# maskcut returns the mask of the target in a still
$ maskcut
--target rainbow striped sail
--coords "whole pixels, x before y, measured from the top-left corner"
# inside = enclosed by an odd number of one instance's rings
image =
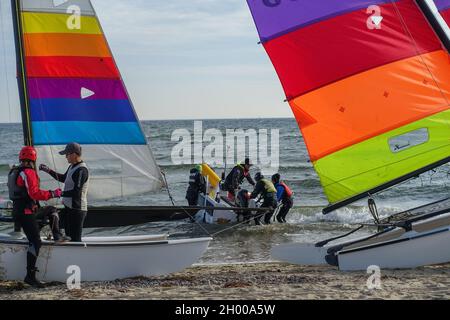
[[[19,81],[22,91],[22,111],[27,144],[39,147],[40,161],[53,164],[59,171],[68,166],[56,152],[65,144],[75,141],[83,145],[85,152],[85,160],[93,171],[91,194],[96,199],[111,198],[154,190],[162,186],[161,176],[133,107],[106,39],[94,10],[89,0],[12,0],[17,26],[19,67],[22,77]]]
[[[299,124],[311,158],[330,203],[327,212],[348,204],[450,161],[450,57],[414,0],[323,0],[307,1],[285,0],[247,0],[262,42],[274,65],[285,91],[286,96]]]

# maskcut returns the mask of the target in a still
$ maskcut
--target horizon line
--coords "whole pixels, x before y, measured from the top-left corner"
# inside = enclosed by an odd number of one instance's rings
[[[295,119],[295,117],[246,117],[242,118],[236,117],[229,117],[223,118],[219,117],[217,118],[189,118],[185,119],[179,118],[175,118],[169,119],[171,118],[150,119],[145,119],[139,120],[140,122],[159,121],[195,121],[216,120],[245,120],[266,119]],[[4,122],[0,121],[0,125],[3,124],[22,124],[22,122]]]

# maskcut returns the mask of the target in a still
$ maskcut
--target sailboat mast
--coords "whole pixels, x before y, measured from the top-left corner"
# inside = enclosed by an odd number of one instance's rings
[[[26,90],[27,86],[24,57],[23,42],[22,22],[20,18],[20,14],[21,10],[20,5],[20,0],[11,0],[11,4],[13,21],[15,43],[16,53],[17,75],[19,94],[21,109],[22,121],[24,137],[24,145],[28,146],[32,145],[31,123],[30,121],[29,104]]]

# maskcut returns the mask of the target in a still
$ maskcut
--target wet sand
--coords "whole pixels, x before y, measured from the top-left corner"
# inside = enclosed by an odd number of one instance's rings
[[[54,283],[43,289],[34,289],[17,282],[0,282],[0,300],[55,300],[94,299],[119,300],[123,299],[174,300],[267,300],[342,299],[346,300],[365,299],[450,299],[450,265],[429,266],[412,270],[387,270],[381,272],[381,289],[368,289],[367,282],[370,275],[363,272],[341,272],[334,268],[326,266],[320,267],[311,267],[272,263],[252,264],[203,266],[197,266],[169,276],[149,278],[136,278],[110,282],[92,283],[83,283],[80,290],[69,291],[65,285]]]

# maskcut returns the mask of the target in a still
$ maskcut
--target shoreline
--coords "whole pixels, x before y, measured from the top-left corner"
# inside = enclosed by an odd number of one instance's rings
[[[381,289],[367,289],[367,282],[371,275],[364,272],[341,272],[331,266],[299,266],[272,262],[270,263],[206,265],[197,265],[182,272],[166,276],[146,278],[140,277],[109,282],[82,283],[80,290],[69,291],[65,284],[52,283],[43,289],[35,289],[18,282],[0,282],[0,300],[336,300],[351,300],[384,299],[391,300],[450,299],[450,264],[424,267],[408,270],[381,270]]]

